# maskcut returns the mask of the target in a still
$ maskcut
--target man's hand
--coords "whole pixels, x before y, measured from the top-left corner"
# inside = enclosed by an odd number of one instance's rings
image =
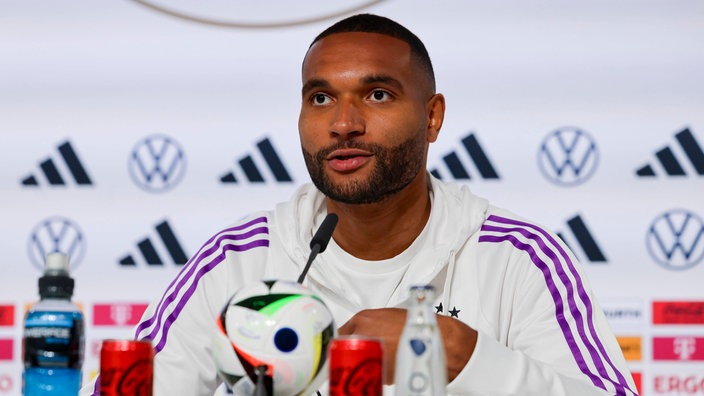
[[[398,308],[365,309],[357,313],[338,330],[340,335],[358,335],[377,338],[383,342],[384,353],[385,383],[390,384],[394,383],[395,359],[399,340],[406,322],[406,310]],[[453,380],[464,367],[473,353],[477,340],[477,332],[459,320],[446,316],[436,315],[442,339],[444,344],[448,373],[448,382]]]

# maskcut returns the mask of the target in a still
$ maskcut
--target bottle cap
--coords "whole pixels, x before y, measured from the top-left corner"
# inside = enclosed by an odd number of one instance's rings
[[[44,273],[63,273],[68,275],[69,271],[69,260],[67,255],[63,253],[59,252],[54,252],[47,255],[45,261],[45,268]]]
[[[65,298],[69,299],[73,296],[74,281],[69,275],[69,260],[67,255],[59,252],[47,254],[45,261],[44,275],[40,277],[38,282],[40,298]]]

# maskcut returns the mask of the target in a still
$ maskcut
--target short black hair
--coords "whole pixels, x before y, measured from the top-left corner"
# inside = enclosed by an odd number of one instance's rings
[[[374,33],[389,36],[406,42],[410,47],[412,54],[426,74],[431,84],[432,91],[435,92],[436,88],[434,71],[430,57],[423,42],[411,31],[397,22],[385,17],[366,13],[354,15],[339,21],[326,29],[315,38],[310,45],[311,47],[320,40],[335,33],[348,33],[353,32]]]

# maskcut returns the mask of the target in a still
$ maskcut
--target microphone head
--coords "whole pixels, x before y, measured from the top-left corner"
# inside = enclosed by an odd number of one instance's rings
[[[334,213],[329,213],[325,218],[317,231],[313,237],[310,243],[310,248],[314,249],[315,244],[319,246],[319,252],[323,252],[326,248],[332,236],[334,230],[338,221],[338,216]]]

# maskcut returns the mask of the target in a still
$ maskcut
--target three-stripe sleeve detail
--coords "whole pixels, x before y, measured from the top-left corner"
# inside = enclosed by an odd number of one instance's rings
[[[541,272],[555,306],[555,316],[562,333],[579,368],[592,382],[595,386],[619,395],[636,395],[634,391],[628,388],[628,384],[624,376],[612,362],[603,344],[599,338],[594,325],[592,301],[586,291],[582,280],[572,260],[560,243],[549,233],[536,225],[491,214],[482,226],[479,243],[496,243],[507,242],[528,255],[533,263]]]
[[[223,262],[228,251],[241,252],[255,248],[269,246],[267,221],[266,217],[259,217],[240,225],[226,229],[217,234],[205,243],[198,253],[191,258],[178,275],[171,283],[162,297],[152,315],[138,325],[135,334],[135,339],[148,339],[152,341],[156,354],[164,348],[169,330],[184,308],[188,301],[195,292],[201,279],[209,272]]]

